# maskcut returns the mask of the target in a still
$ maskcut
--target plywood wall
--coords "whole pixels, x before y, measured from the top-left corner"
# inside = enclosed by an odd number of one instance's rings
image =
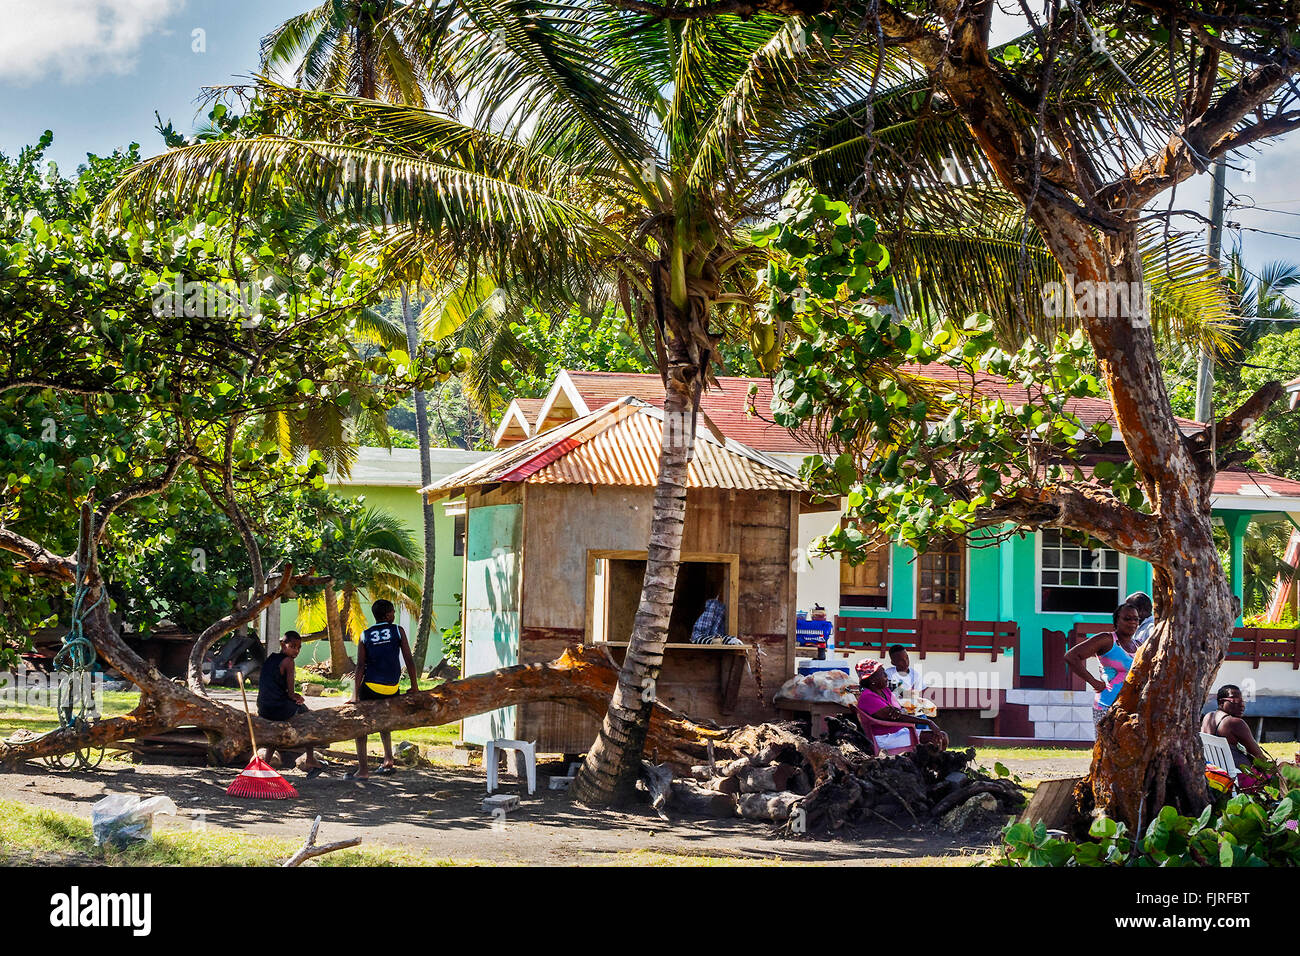
[[[793,672],[794,577],[792,549],[797,546],[798,502],[792,493],[691,489],[688,494],[682,551],[739,554],[738,637],[759,650],[757,674],[752,664],[745,671],[734,708],[722,710],[719,681],[723,656],[704,649],[670,651],[661,674],[659,694],[664,703],[698,718],[731,724],[772,719],[771,696]],[[524,559],[521,662],[552,660],[566,644],[582,642],[587,623],[587,550],[644,550],[649,536],[653,489],[527,484],[524,493]],[[580,752],[589,746],[599,725],[564,704],[520,707],[520,733],[547,749]]]

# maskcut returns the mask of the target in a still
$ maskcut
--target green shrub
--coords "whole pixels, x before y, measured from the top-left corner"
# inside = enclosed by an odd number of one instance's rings
[[[1124,824],[1103,816],[1093,820],[1087,841],[1077,842],[1052,836],[1043,824],[1011,823],[1002,832],[1002,854],[991,865],[1010,866],[1128,866],[1139,867],[1226,866],[1300,866],[1300,788],[1300,767],[1279,764],[1282,788],[1266,787],[1256,794],[1237,794],[1206,810],[1198,817],[1182,816],[1172,807],[1164,807],[1146,828],[1140,839],[1135,839]]]
[[[1284,611],[1280,620],[1275,622],[1268,621],[1266,614],[1247,615],[1243,619],[1243,626],[1253,628],[1288,629],[1293,629],[1297,627],[1297,621],[1292,609],[1288,607]]]
[[[441,632],[443,658],[451,665],[460,668],[462,664],[462,626],[459,620],[454,624]]]

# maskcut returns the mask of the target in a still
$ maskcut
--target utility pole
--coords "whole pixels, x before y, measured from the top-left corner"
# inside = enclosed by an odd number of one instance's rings
[[[1208,253],[1217,274],[1221,270],[1221,249],[1225,202],[1226,160],[1220,157],[1214,165],[1211,199],[1211,218],[1208,241]],[[1199,422],[1210,423],[1213,417],[1212,400],[1214,381],[1214,357],[1203,345],[1199,358],[1196,394],[1196,417]]]

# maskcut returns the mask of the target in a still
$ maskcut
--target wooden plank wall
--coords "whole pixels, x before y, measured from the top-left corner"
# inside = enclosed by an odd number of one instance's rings
[[[720,708],[719,673],[729,655],[702,650],[669,651],[657,692],[666,704],[698,718],[729,724],[772,719],[771,696],[793,672],[794,580],[791,551],[797,544],[798,498],[792,493],[690,489],[682,550],[740,554],[739,638],[763,651],[760,658],[761,692],[752,669],[745,669],[735,710],[724,714]],[[527,484],[524,491],[524,565],[521,663],[554,659],[568,643],[582,643],[587,621],[587,550],[645,550],[649,532],[654,489]],[[518,732],[549,752],[584,752],[597,733],[598,723],[560,703],[521,706]]]

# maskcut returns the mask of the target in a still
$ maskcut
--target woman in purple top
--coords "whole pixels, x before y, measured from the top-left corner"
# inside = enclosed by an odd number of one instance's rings
[[[888,685],[888,678],[884,668],[879,660],[869,658],[856,665],[862,689],[858,702],[858,710],[878,720],[916,725],[918,729],[923,726],[932,728],[919,732],[919,742],[936,744],[941,749],[947,749],[948,736],[927,718],[914,716],[904,711]],[[906,728],[900,728],[892,733],[874,736],[876,743],[882,752],[887,748],[908,746],[911,741],[911,732]]]

